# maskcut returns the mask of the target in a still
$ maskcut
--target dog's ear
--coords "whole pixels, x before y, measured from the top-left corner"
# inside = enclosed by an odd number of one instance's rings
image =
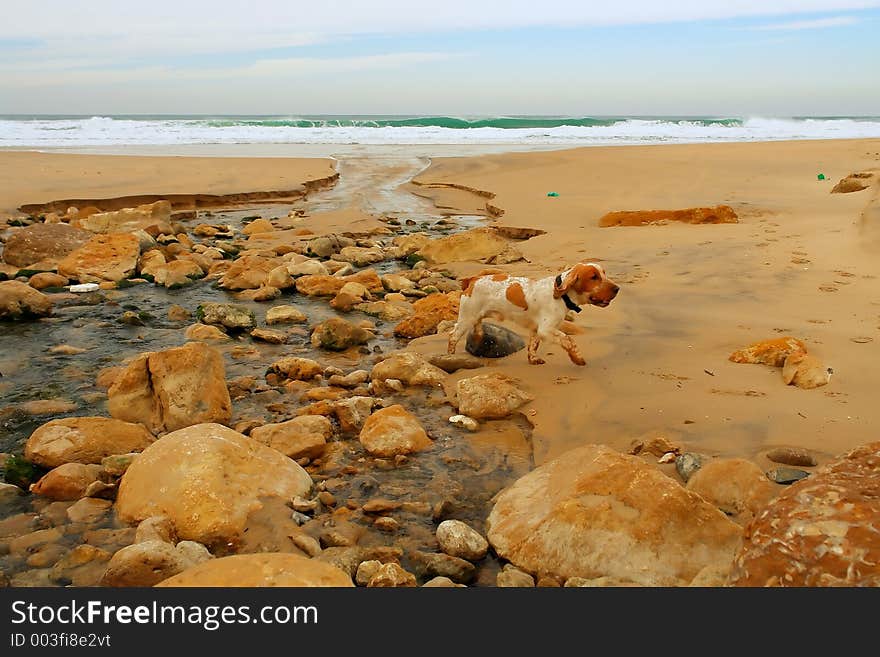
[[[567,276],[557,276],[556,283],[554,286],[554,298],[559,299],[573,288],[579,291],[582,286],[579,281],[586,278],[586,270],[591,268],[583,263],[579,263],[568,271]]]

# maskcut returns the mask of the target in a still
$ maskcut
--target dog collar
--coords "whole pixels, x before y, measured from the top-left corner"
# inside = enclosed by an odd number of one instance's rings
[[[575,313],[579,313],[583,310],[581,307],[574,303],[566,293],[561,296],[561,298],[568,309],[574,311]],[[558,289],[562,284],[562,279],[561,275],[557,275],[555,280],[555,284]]]

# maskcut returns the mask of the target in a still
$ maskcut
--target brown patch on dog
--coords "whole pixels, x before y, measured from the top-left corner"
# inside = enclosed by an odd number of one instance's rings
[[[498,273],[500,274],[495,274],[492,276],[492,280],[496,282],[500,282],[504,281],[508,279],[508,276],[505,274]]]
[[[528,310],[528,304],[527,304],[522,286],[518,283],[513,283],[506,288],[505,295],[508,301],[524,310]]]
[[[481,276],[473,276],[461,279],[461,287],[463,296],[470,296],[473,290],[474,286],[476,282]]]

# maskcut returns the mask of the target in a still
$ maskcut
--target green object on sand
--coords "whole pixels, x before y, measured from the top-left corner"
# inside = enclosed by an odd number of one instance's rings
[[[549,192],[547,194],[548,197],[558,197],[560,193],[553,191]]]
[[[821,181],[821,180],[825,180],[825,176],[822,172],[817,175],[817,179]]]

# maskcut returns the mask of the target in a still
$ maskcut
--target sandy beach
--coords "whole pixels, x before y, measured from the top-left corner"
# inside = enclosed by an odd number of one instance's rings
[[[106,414],[148,427],[153,450],[176,428],[167,408],[148,421],[122,401],[118,378],[143,352],[177,348],[189,339],[210,343],[218,360],[167,385],[192,377],[205,391],[196,422],[219,422],[252,437],[304,413],[332,417],[318,451],[293,453],[266,472],[283,481],[294,458],[319,486],[319,498],[306,502],[293,484],[282,493],[298,500],[293,520],[267,501],[250,508],[248,534],[233,552],[281,552],[313,556],[328,548],[372,550],[372,560],[400,562],[424,580],[451,571],[455,580],[493,586],[503,566],[495,555],[464,575],[421,552],[437,549],[433,521],[461,518],[482,531],[496,494],[530,471],[578,448],[597,444],[625,454],[659,436],[676,449],[664,463],[646,451],[637,460],[678,483],[674,455],[689,451],[713,459],[743,458],[764,470],[775,466],[766,453],[780,447],[807,450],[818,467],[876,437],[880,298],[880,140],[853,140],[603,147],[435,158],[429,147],[399,146],[375,156],[273,157],[201,157],[0,152],[0,214],[4,241],[50,211],[54,221],[86,226],[69,205],[108,211],[170,199],[169,228],[143,225],[136,272],[103,280],[93,317],[64,289],[47,288],[57,312],[33,324],[5,324],[0,388],[11,437],[0,450],[19,455],[32,432],[55,418]],[[397,349],[435,359],[446,352],[446,329],[409,340],[398,323],[402,317],[430,315],[420,298],[446,304],[458,294],[458,280],[490,267],[515,276],[552,277],[579,262],[600,262],[621,293],[608,308],[586,308],[567,325],[588,366],[575,367],[559,346],[543,345],[544,365],[529,365],[524,350],[445,375],[424,389],[401,374],[378,376],[376,366]],[[470,434],[445,422],[455,411],[457,382],[476,375],[506,374],[530,400]],[[809,390],[784,383],[781,367],[730,362],[730,354],[754,342],[794,337],[833,374],[827,384]],[[424,264],[408,240],[442,240],[460,230],[499,227],[522,258],[497,264],[464,259]],[[359,399],[377,416],[380,405],[400,404],[422,423],[433,441],[397,452],[364,448],[364,421],[346,401]],[[599,220],[609,212],[719,207],[731,207],[737,223],[684,224],[673,221],[603,228]],[[135,522],[159,513],[138,510],[132,484],[94,531],[119,531],[104,547],[109,555],[133,540]],[[260,328],[208,327],[201,307],[209,301],[241,302],[255,314]],[[179,285],[127,282],[167,259],[200,270]],[[22,582],[52,585],[70,580],[48,567],[26,566],[14,548],[6,567]],[[316,321],[337,317],[350,323],[345,337],[364,334],[339,350],[316,337]],[[267,308],[288,303],[306,311],[308,326],[279,327],[263,321]],[[278,364],[291,355],[320,361],[324,379],[299,380]],[[30,495],[15,499],[7,533],[33,528]],[[218,535],[179,521],[176,532],[215,550]],[[632,581],[643,584],[688,584],[696,575],[686,573]],[[865,189],[831,194],[834,184],[856,172]],[[560,586],[571,572],[519,567]],[[737,536],[750,516],[738,515],[726,530]],[[35,396],[65,404],[35,412]],[[132,326],[119,326],[121,311],[137,314]],[[48,342],[75,346],[47,356]],[[107,583],[111,570],[79,581]],[[58,379],[57,388],[42,388],[41,374]],[[116,495],[117,476],[103,479]],[[233,402],[216,402],[229,388]],[[8,545],[26,545],[17,533]]]

